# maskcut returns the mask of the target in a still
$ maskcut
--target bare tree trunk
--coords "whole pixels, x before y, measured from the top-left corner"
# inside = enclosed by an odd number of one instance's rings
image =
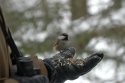
[[[88,14],[87,9],[87,0],[71,0],[71,8],[72,16],[72,20],[78,19],[79,18],[83,16],[86,16]]]

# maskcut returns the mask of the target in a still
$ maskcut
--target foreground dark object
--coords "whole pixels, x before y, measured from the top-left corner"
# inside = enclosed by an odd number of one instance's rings
[[[102,54],[104,53],[95,53],[85,59],[82,64],[77,63],[73,63],[69,64],[70,63],[64,63],[66,62],[66,58],[64,61],[64,59],[60,59],[58,62],[58,60],[54,61],[53,60],[52,58],[48,59],[45,59],[44,62],[49,72],[49,77],[50,83],[62,83],[67,80],[72,80],[78,78],[78,77],[87,73],[95,67],[102,59],[104,55]],[[60,65],[56,65],[58,64],[60,63]]]
[[[62,83],[67,80],[73,80],[77,78],[82,75],[86,74],[87,73],[95,67],[102,59],[104,55],[101,53],[95,53],[90,56],[84,59],[85,60],[79,59],[67,59],[63,58],[59,59],[60,58],[56,59],[52,58],[45,59],[43,60],[45,65],[47,68],[48,73],[48,77],[43,76],[39,75],[31,77],[21,77],[17,75],[13,75],[15,76],[11,77],[17,80],[21,83],[32,83],[30,82],[35,83]]]

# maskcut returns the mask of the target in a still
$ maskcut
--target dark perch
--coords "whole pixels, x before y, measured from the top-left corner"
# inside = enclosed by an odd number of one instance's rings
[[[82,75],[86,74],[87,73],[95,67],[102,59],[104,55],[102,54],[104,53],[95,53],[90,56],[86,58],[84,58],[86,59],[82,61],[84,61],[83,65],[74,64],[68,65],[70,64],[65,64],[64,66],[60,66],[56,68],[53,66],[53,64],[52,59],[46,59],[44,60],[45,64],[49,71],[50,72],[52,73],[49,73],[49,79],[51,82],[49,83],[62,83],[67,80],[73,80],[77,78]]]

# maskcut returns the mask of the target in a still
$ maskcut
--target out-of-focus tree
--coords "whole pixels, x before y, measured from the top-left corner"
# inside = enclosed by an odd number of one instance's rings
[[[72,20],[79,19],[79,18],[84,16],[84,17],[88,15],[87,4],[87,0],[71,0],[70,4],[71,2],[71,10],[72,16]]]
[[[125,15],[125,1],[123,0],[0,0],[0,4],[2,7],[7,24],[10,28],[13,34],[13,36],[18,46],[24,54],[28,54],[30,55],[35,53],[39,55],[43,55],[45,57],[50,57],[49,55],[53,53],[52,49],[53,43],[56,37],[59,33],[66,32],[70,35],[71,42],[73,46],[75,46],[77,52],[76,54],[78,58],[82,58],[92,52],[100,50],[104,52],[105,56],[103,61],[96,69],[84,76],[82,82],[79,83],[82,83],[85,79],[89,83],[124,83],[125,81],[124,76],[125,78],[125,74],[124,70],[125,66],[124,64],[125,60],[125,40],[124,36],[125,30],[125,21],[124,23]],[[70,81],[67,82],[70,83]]]

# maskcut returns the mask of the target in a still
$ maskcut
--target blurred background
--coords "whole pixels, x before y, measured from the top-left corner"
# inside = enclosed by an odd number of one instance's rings
[[[104,52],[105,56],[103,60],[91,71],[85,75],[84,76],[80,76],[78,79],[74,80],[68,80],[64,83],[125,83],[125,28],[125,0],[0,0],[0,4],[3,10],[4,15],[7,24],[11,30],[14,39],[16,43],[19,48],[25,55],[29,56],[33,54],[35,54],[39,56],[39,57],[43,59],[48,57],[52,57],[54,54],[53,48],[52,50],[54,40],[56,39],[57,35],[63,32],[69,33],[70,37],[71,43],[76,49],[76,58],[84,58],[92,53],[97,51],[101,51]]]

